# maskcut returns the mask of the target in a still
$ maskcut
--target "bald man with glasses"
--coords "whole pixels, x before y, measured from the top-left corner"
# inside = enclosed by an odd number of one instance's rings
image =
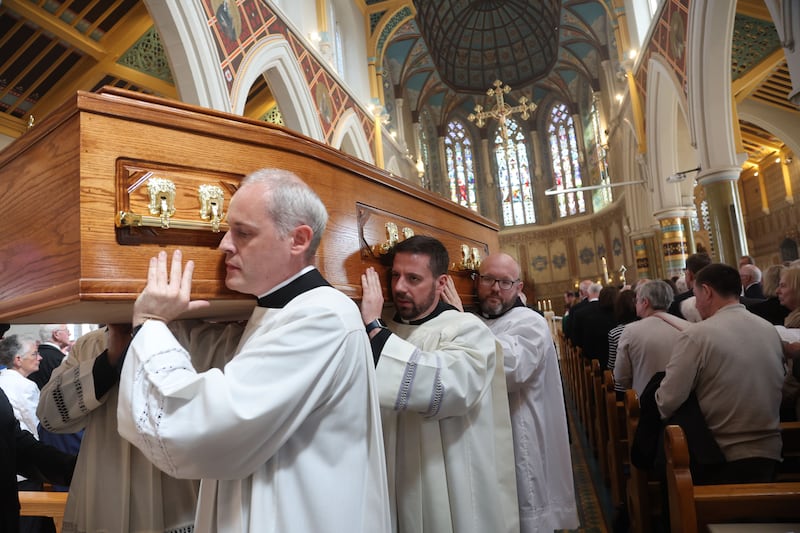
[[[477,292],[479,303],[479,315],[495,336],[503,350],[503,363],[506,381],[512,426],[517,478],[517,488],[521,533],[577,528],[579,524],[577,516],[566,418],[559,366],[550,330],[544,318],[526,306],[520,297],[523,287],[519,264],[510,256],[503,253],[490,254],[482,263],[477,278]],[[463,310],[460,300],[451,281],[444,294],[445,300]]]

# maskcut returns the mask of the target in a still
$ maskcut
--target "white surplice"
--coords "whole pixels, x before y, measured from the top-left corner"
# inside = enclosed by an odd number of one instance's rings
[[[383,345],[376,370],[379,385],[394,523],[393,530],[400,533],[498,533],[519,531],[513,457],[513,446],[505,384],[501,367],[496,366],[499,347],[486,326],[474,316],[453,310],[447,310],[417,326],[392,321],[390,328],[394,332]]]
[[[99,355],[106,349],[106,332],[103,328],[80,337],[63,363],[55,369],[48,384],[42,389],[38,413],[44,428],[52,432],[73,433],[85,428],[65,510],[63,533],[89,533],[104,532],[127,533],[191,533],[194,521],[199,481],[174,479],[157,468],[136,448],[118,435],[117,427],[118,383],[99,399],[96,398],[93,370]],[[180,321],[173,325],[180,339],[193,354],[192,362],[198,370],[223,365],[227,348],[234,349],[243,329],[236,324],[222,325],[208,324],[197,321]]]
[[[378,403],[372,358],[358,307],[342,293],[330,287],[317,287],[293,297],[283,308],[256,307],[232,359],[223,368],[196,373],[187,354],[163,323],[148,320],[132,341],[122,371],[118,415],[120,433],[165,471],[179,478],[202,478],[195,528],[198,532],[309,533],[383,533],[389,531],[389,508]]]
[[[542,316],[527,307],[520,306],[512,308],[498,318],[483,319],[502,345],[505,372],[514,438],[521,531],[527,533],[550,531],[557,529],[574,529],[579,527],[575,497],[562,383],[557,356],[548,324]]]

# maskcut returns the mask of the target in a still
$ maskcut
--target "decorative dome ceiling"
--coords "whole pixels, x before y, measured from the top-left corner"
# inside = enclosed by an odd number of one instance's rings
[[[561,0],[413,0],[417,11],[417,24],[442,80],[454,91],[483,94],[497,78],[514,87],[529,84],[547,76],[558,58]]]

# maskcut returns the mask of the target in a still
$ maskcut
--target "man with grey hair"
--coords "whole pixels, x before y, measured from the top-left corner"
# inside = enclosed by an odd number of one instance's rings
[[[739,274],[743,289],[743,297],[750,299],[765,299],[761,282],[762,280],[762,272],[758,267],[752,264],[745,264],[739,267]]]
[[[680,333],[689,323],[666,312],[673,299],[673,290],[666,282],[659,280],[650,280],[639,286],[636,292],[636,311],[641,320],[628,324],[625,328],[619,340],[614,371],[615,385],[618,390],[634,389],[640,395],[651,378],[655,373],[664,370],[672,352],[672,348]]]
[[[257,532],[263,531],[324,532],[390,532],[388,492],[378,400],[372,355],[358,308],[347,296],[331,287],[312,264],[328,214],[318,196],[297,176],[285,170],[267,169],[248,175],[230,201],[227,217],[229,228],[218,248],[225,254],[226,287],[259,298],[246,326],[175,320],[186,311],[204,308],[209,302],[190,300],[193,262],[183,264],[180,250],[174,251],[170,268],[165,250],[150,260],[146,286],[134,305],[132,327],[111,326],[107,335],[79,338],[71,356],[47,386],[56,386],[47,405],[48,419],[57,425],[63,418],[96,425],[84,440],[65,518],[72,531]],[[67,412],[58,409],[57,392],[69,399]],[[202,479],[198,495],[191,479]]]
[[[28,378],[36,383],[40,391],[48,381],[54,369],[60,365],[66,355],[64,349],[69,345],[70,339],[70,333],[66,324],[46,324],[39,327],[39,333],[40,340],[39,349],[39,353],[42,358],[40,365],[39,370],[31,374]]]
[[[324,205],[312,189],[290,171],[270,169],[250,174],[232,198],[226,215],[230,228],[218,247],[225,253],[226,287],[258,298],[258,303],[237,346],[213,347],[229,356],[223,368],[196,373],[188,354],[166,325],[186,311],[207,306],[207,302],[190,300],[193,262],[182,266],[180,250],[174,252],[169,270],[166,251],[150,261],[147,285],[133,306],[133,336],[120,379],[119,432],[160,468],[176,478],[202,478],[195,527],[202,532],[252,531],[339,532],[386,532],[390,531],[388,490],[378,398],[372,354],[359,309],[351,299],[329,285],[312,263],[328,218]]]

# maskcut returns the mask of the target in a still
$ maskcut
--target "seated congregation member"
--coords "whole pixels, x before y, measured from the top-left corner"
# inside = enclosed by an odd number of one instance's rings
[[[593,282],[590,280],[582,280],[579,285],[579,289],[569,310],[568,316],[565,316],[562,322],[562,328],[565,335],[574,345],[576,341],[574,335],[574,321],[572,320],[577,312],[582,308],[588,304],[589,289]]]
[[[774,325],[784,325],[784,321],[789,313],[789,309],[780,303],[777,292],[784,268],[782,265],[772,265],[764,271],[762,279],[762,284],[764,295],[766,299],[762,302],[757,302],[747,306],[749,311],[763,318]]]
[[[575,499],[567,423],[559,364],[550,330],[545,319],[524,306],[518,297],[523,285],[519,264],[510,256],[502,252],[487,256],[480,265],[477,292],[480,308],[480,316],[498,340],[503,350],[503,364],[505,372],[514,441],[521,533],[528,533],[565,529],[576,529],[579,525]],[[455,290],[447,290],[446,296],[458,301],[456,307],[462,307]],[[454,289],[451,282],[447,287]]]
[[[175,478],[201,478],[195,527],[196,532],[388,533],[390,529],[388,492],[373,358],[358,308],[346,295],[330,286],[312,263],[328,218],[321,199],[295,173],[267,168],[247,176],[229,203],[227,218],[230,228],[218,246],[225,253],[226,287],[259,298],[238,345],[210,346],[229,357],[225,367],[196,372],[189,354],[167,325],[184,312],[208,306],[207,301],[189,301],[194,264],[189,260],[183,269],[180,251],[174,251],[170,268],[164,251],[150,261],[146,286],[134,305],[133,334],[120,377],[118,420],[120,434],[139,448],[156,465]]]
[[[38,352],[37,342],[33,339],[16,335],[10,335],[0,340],[0,362],[5,368],[0,371],[0,387],[5,393],[13,408],[15,416],[20,422],[22,428],[28,431],[38,439],[37,427],[39,422],[36,413],[39,400],[39,391],[35,383],[27,379],[29,375],[38,370],[41,358]]]
[[[686,321],[669,314],[667,310],[673,298],[672,288],[665,282],[660,280],[651,280],[637,287],[636,296],[636,312],[640,320],[627,326],[620,337],[617,352],[617,359],[614,368],[615,387],[619,390],[634,389],[640,397],[645,387],[656,372],[664,371],[672,353],[672,349],[680,333],[690,324]]]
[[[63,453],[56,449],[41,443],[29,432],[21,428],[5,393],[0,389],[0,533],[20,533],[20,504],[18,496],[17,474],[32,480],[69,485],[75,464],[75,456]]]
[[[608,359],[608,332],[617,325],[614,316],[614,303],[619,292],[618,288],[611,286],[605,287],[594,282],[589,289],[589,303],[577,312],[573,318],[576,343],[582,350],[581,355],[588,359],[598,359],[602,368],[606,368]]]
[[[698,271],[711,263],[711,258],[705,253],[699,252],[690,255],[686,261],[685,282],[688,289],[684,292],[675,296],[673,301],[668,310],[669,313],[683,319],[690,320],[682,313],[682,303],[686,300],[694,296],[693,288],[694,284],[694,279]]]
[[[753,300],[765,299],[765,297],[762,286],[762,273],[760,269],[754,265],[751,264],[741,265],[739,272],[743,290],[742,295],[747,298]]]
[[[628,289],[623,289],[618,295],[614,305],[614,316],[618,325],[611,329],[608,334],[609,353],[607,365],[608,369],[613,370],[616,362],[619,338],[627,325],[639,319],[636,314],[636,294],[634,290]]]
[[[448,253],[442,243],[431,237],[416,235],[394,246],[390,283],[397,313],[388,326],[380,320],[384,303],[380,280],[376,271],[370,267],[362,276],[363,294],[360,312],[371,341],[380,396],[394,532],[401,533],[499,533],[519,531],[511,422],[500,347],[486,325],[473,315],[462,313],[442,300],[442,293],[447,283]]]
[[[781,439],[779,427],[779,410],[784,372],[782,344],[775,328],[764,320],[747,311],[739,301],[741,283],[737,269],[721,264],[712,264],[700,270],[695,276],[694,289],[697,308],[703,318],[702,322],[691,325],[680,334],[666,368],[666,374],[655,394],[655,400],[662,419],[670,418],[694,391],[709,430],[724,456],[725,463],[699,466],[693,473],[695,484],[735,483],[773,481],[776,466],[781,459]]]
[[[27,378],[38,370],[41,360],[38,350],[38,343],[31,338],[11,334],[0,341],[0,363],[6,367],[0,371],[0,386],[12,406],[14,415],[23,429],[30,433],[38,440],[38,421],[36,411],[39,400],[39,390],[35,383]],[[20,521],[21,531],[27,533],[51,532],[55,530],[52,518],[42,517],[23,517]],[[19,476],[18,481],[18,490],[39,491],[43,489],[41,480]]]
[[[785,353],[788,369],[783,385],[782,418],[790,421],[800,419],[800,343],[792,342],[784,346]],[[784,320],[784,327],[790,330],[800,329],[800,268],[796,267],[783,269],[777,292],[780,303],[790,311]],[[794,337],[795,331],[786,332],[788,337]]]
[[[54,369],[58,367],[64,359],[66,354],[63,350],[69,346],[70,342],[70,334],[66,324],[46,324],[39,327],[39,353],[42,359],[38,370],[30,375],[29,379],[35,382],[40,390],[41,390],[48,381]]]

